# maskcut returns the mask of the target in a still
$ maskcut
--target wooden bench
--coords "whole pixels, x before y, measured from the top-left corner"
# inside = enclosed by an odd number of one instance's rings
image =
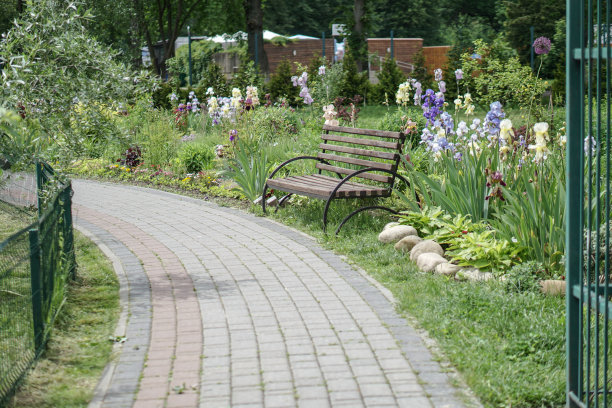
[[[269,188],[289,193],[278,201],[279,206],[293,194],[326,200],[323,216],[323,229],[326,230],[327,216],[330,204],[333,199],[341,199],[375,197],[387,197],[391,195],[396,177],[407,183],[406,179],[397,173],[405,137],[402,132],[396,132],[323,125],[322,143],[318,146],[322,151],[315,156],[299,156],[284,162],[271,173],[264,187],[261,201],[263,212],[266,212],[266,193]],[[313,174],[273,179],[282,168],[297,160],[313,160],[317,162],[315,166],[318,172]],[[387,207],[379,206],[366,206],[354,211],[341,222],[336,231],[336,235],[345,223],[353,216],[360,212],[371,209],[381,209],[397,214],[397,212]],[[366,184],[357,182],[358,178],[371,181]]]

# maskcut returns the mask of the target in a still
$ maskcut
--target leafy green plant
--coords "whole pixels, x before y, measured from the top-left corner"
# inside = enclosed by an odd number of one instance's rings
[[[188,173],[197,173],[204,169],[210,168],[212,162],[215,156],[212,146],[192,144],[194,143],[190,143],[183,145],[178,154],[178,158],[185,168]]]
[[[173,124],[173,120],[169,113],[162,112],[158,112],[151,115],[152,121],[143,125],[136,137],[137,144],[142,147],[142,154],[144,161],[147,165],[155,165],[162,166],[170,163],[177,153],[181,137],[181,133],[177,131]]]
[[[403,72],[397,65],[396,60],[387,56],[382,65],[381,70],[378,74],[379,83],[373,87],[372,94],[370,98],[370,102],[381,103],[385,101],[385,94],[387,94],[388,100],[395,105],[395,94],[400,84],[406,81],[406,76]]]
[[[529,261],[515,265],[511,268],[505,276],[504,284],[505,288],[508,292],[513,292],[517,293],[526,292],[538,292],[540,289],[538,275],[544,270],[544,266],[540,262],[534,261]]]
[[[268,154],[266,150],[256,150],[247,144],[238,139],[235,146],[234,153],[234,158],[229,161],[229,169],[223,173],[233,179],[240,188],[235,189],[242,192],[251,202],[262,195],[263,189],[271,169],[271,164],[268,160]]]
[[[460,236],[454,237],[449,240],[449,246],[446,255],[451,257],[453,261],[462,266],[473,266],[483,270],[502,271],[506,270],[519,261],[523,248],[508,240],[496,238],[494,230],[485,230],[478,232],[468,232]]]
[[[565,202],[566,198],[564,174],[561,163],[549,163],[545,166],[541,165],[535,166],[534,171],[523,169],[518,175],[517,186],[513,189],[503,188],[507,203],[502,211],[498,212],[492,221],[494,226],[508,239],[516,239],[521,246],[525,247],[525,258],[539,261],[552,271],[559,271],[562,267],[561,262],[565,247]]]
[[[212,55],[222,49],[221,45],[212,41],[202,40],[198,41],[193,41],[191,45],[192,82],[192,84],[198,83],[202,78],[204,74],[207,70],[212,58]],[[184,86],[188,80],[189,68],[189,47],[184,46],[177,49],[175,57],[168,60],[166,62],[169,73],[182,79],[181,87]]]
[[[281,98],[287,98],[287,101],[294,102],[299,93],[299,88],[292,86],[291,77],[293,74],[293,70],[291,62],[287,59],[283,59],[278,66],[276,72],[272,74],[268,85],[271,97],[273,100],[277,100]]]
[[[534,95],[540,95],[546,90],[547,86],[544,81],[535,77],[529,66],[522,66],[517,56],[509,56],[507,51],[501,46],[495,48],[481,40],[476,40],[474,44],[474,53],[480,57],[473,59],[473,53],[463,53],[462,58],[462,69],[464,73],[464,81],[471,91],[474,98],[487,106],[494,101],[500,101],[503,105],[528,106],[534,99]],[[536,115],[536,122],[542,118]]]
[[[440,177],[431,176],[421,171],[416,170],[413,165],[403,159],[404,163],[409,170],[408,175],[412,191],[408,197],[413,197],[417,194],[426,206],[433,207],[438,206],[452,215],[462,214],[469,215],[476,222],[489,217],[489,202],[486,198],[488,193],[486,170],[489,165],[486,155],[482,154],[478,156],[465,155],[460,162],[442,153],[438,163],[445,171]],[[413,200],[409,199],[404,195],[400,195],[411,210],[418,209],[418,204]]]

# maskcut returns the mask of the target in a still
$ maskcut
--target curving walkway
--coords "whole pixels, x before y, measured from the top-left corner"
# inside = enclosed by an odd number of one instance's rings
[[[74,181],[74,213],[77,226],[93,238],[113,261],[121,282],[122,316],[116,335],[128,339],[117,346],[117,356],[105,371],[90,407],[328,407],[464,407],[465,395],[449,384],[449,377],[434,359],[415,330],[394,311],[393,305],[380,288],[331,252],[323,249],[307,236],[273,222],[199,200],[149,189],[86,181]]]

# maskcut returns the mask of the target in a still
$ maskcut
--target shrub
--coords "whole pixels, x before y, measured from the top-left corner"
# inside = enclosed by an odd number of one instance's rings
[[[162,82],[152,94],[153,107],[157,108],[166,109],[171,109],[170,96],[173,92],[172,86],[167,82]]]
[[[356,95],[367,95],[369,92],[369,81],[367,77],[367,70],[361,73],[357,72],[357,67],[354,59],[349,52],[344,57],[342,64],[343,72],[343,76],[339,91],[339,96],[350,98],[354,97]]]
[[[210,64],[212,55],[222,49],[221,45],[211,41],[202,40],[198,41],[193,41],[191,46],[192,50],[192,83],[196,84],[202,79]],[[181,87],[187,84],[189,71],[189,47],[186,45],[177,49],[175,57],[169,59],[166,63],[170,74],[176,77],[184,79],[180,82]]]
[[[400,84],[406,81],[406,77],[402,70],[398,67],[395,59],[391,58],[385,58],[378,76],[379,83],[374,88],[370,101],[381,103],[385,101],[385,94],[387,94],[388,100],[393,103],[395,103],[395,94]]]
[[[246,62],[242,62],[238,71],[234,76],[231,81],[231,86],[243,90],[248,86],[255,86],[259,89],[262,89],[263,81],[262,77],[258,73],[256,69],[253,61],[248,61]]]
[[[270,95],[273,100],[278,100],[282,98],[285,98],[292,103],[295,101],[299,93],[299,88],[293,86],[291,79],[293,74],[291,62],[287,59],[283,59],[277,68],[276,72],[272,75],[268,84]]]
[[[138,143],[142,148],[144,162],[149,165],[163,166],[171,162],[176,155],[179,146],[181,135],[176,129],[173,123],[173,118],[168,114],[161,111],[151,115],[150,121],[142,126],[136,138]]]
[[[252,122],[252,126],[255,130],[259,138],[273,141],[279,138],[286,138],[297,135],[301,126],[300,119],[297,113],[286,107],[270,107],[262,109],[256,109],[250,118]]]
[[[185,167],[185,168],[188,173],[197,173],[205,169],[210,168],[211,164],[215,157],[215,156],[212,146],[203,145],[199,145],[191,143],[187,143],[182,146],[179,152],[178,157],[180,161]]]
[[[540,288],[539,283],[538,276],[544,269],[543,265],[539,262],[535,261],[529,261],[513,266],[505,276],[504,285],[505,289],[509,292],[516,292],[520,293],[525,292],[538,292]]]
[[[196,93],[201,102],[206,101],[206,92],[209,87],[212,87],[215,94],[224,96],[230,94],[230,87],[221,68],[218,64],[211,62],[208,66],[206,71],[203,75],[197,86]]]
[[[537,102],[548,86],[540,79],[535,77],[530,67],[521,65],[518,58],[514,56],[502,44],[490,45],[481,40],[474,42],[476,52],[480,57],[475,59],[468,53],[462,54],[462,69],[464,73],[464,82],[472,92],[472,97],[484,104],[488,105],[493,102],[498,101],[505,105],[526,107],[531,105],[532,101]],[[541,120],[541,115],[535,114],[535,121]]]

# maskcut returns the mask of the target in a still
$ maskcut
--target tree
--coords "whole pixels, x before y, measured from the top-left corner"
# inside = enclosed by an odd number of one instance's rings
[[[246,27],[248,38],[248,53],[251,58],[256,64],[260,72],[268,72],[269,68],[266,54],[265,53],[263,45],[263,19],[262,0],[243,0],[243,4],[245,12]],[[257,57],[255,50],[257,47]]]
[[[133,4],[141,34],[143,35],[150,53],[154,68],[157,73],[163,76],[166,72],[165,61],[174,56],[174,44],[189,17],[197,8],[203,4],[204,0],[158,0],[155,2],[140,0],[133,0]],[[159,60],[155,57],[154,44],[154,39],[159,39],[162,45],[162,50]]]
[[[507,20],[505,25],[506,37],[508,41],[517,51],[522,62],[527,64],[530,59],[530,27],[535,26],[535,37],[545,36],[549,38],[553,37],[555,33],[555,26],[556,22],[565,16],[565,0],[513,0],[506,3],[506,8]]]

